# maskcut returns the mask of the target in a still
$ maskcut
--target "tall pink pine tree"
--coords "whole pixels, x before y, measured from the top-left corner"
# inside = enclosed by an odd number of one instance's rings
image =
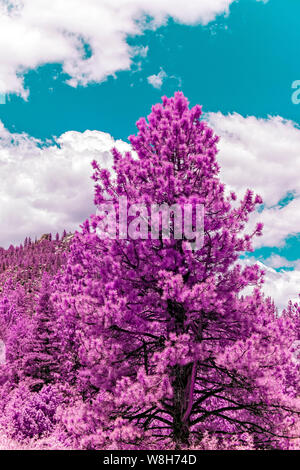
[[[153,106],[151,114],[137,122],[138,134],[130,137],[133,153],[122,154],[113,149],[114,164],[112,174],[94,161],[95,206],[110,201],[119,217],[119,197],[127,197],[128,205],[141,204],[149,208],[153,204],[165,205],[204,204],[204,245],[194,251],[187,248],[186,239],[151,237],[150,222],[145,213],[140,220],[140,228],[149,232],[145,240],[138,235],[133,238],[100,239],[96,230],[103,217],[95,214],[75,237],[66,270],[57,279],[56,305],[61,309],[60,330],[63,345],[61,354],[69,379],[78,386],[83,398],[84,443],[90,437],[89,445],[99,448],[109,441],[123,448],[137,447],[148,444],[181,447],[200,440],[206,432],[219,436],[238,435],[241,443],[251,435],[257,447],[265,448],[288,437],[288,429],[297,409],[297,365],[293,363],[291,349],[294,336],[292,323],[285,319],[279,320],[274,305],[257,290],[247,297],[240,296],[245,286],[260,286],[263,274],[256,265],[244,268],[237,262],[241,254],[252,249],[252,237],[261,234],[261,223],[251,235],[244,232],[249,216],[262,201],[249,190],[238,204],[235,194],[225,195],[225,188],[218,178],[219,166],[216,159],[218,138],[201,118],[201,106],[189,108],[187,99],[179,92],[172,98],[163,97],[163,103]]]

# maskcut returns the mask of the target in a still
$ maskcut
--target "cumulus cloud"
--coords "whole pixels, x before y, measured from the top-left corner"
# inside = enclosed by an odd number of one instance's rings
[[[265,260],[264,264],[260,261],[256,262],[265,272],[264,283],[262,289],[266,296],[272,298],[279,311],[287,307],[288,301],[297,302],[299,303],[300,283],[300,269],[295,269],[291,271],[281,270],[283,271],[277,271],[269,265],[269,260]],[[253,265],[255,261],[253,259],[248,259],[240,260],[239,263],[243,265]],[[242,294],[247,295],[253,290],[247,287]],[[287,262],[286,260],[282,259],[283,264]]]
[[[252,217],[252,225],[261,220],[264,224],[264,236],[256,239],[256,247],[284,245],[285,239],[290,235],[294,235],[300,232],[300,225],[298,216],[300,209],[300,128],[294,123],[279,116],[266,119],[260,119],[253,116],[246,117],[236,114],[225,115],[219,113],[208,113],[208,120],[215,131],[221,138],[219,145],[219,160],[221,167],[221,179],[240,196],[249,188],[260,194],[264,202],[264,211]],[[293,195],[292,200],[284,205],[278,204],[289,194]]]
[[[284,268],[288,268],[298,266],[300,266],[300,262],[298,261],[290,261],[283,257],[277,254],[273,254],[263,262],[270,267],[275,269]]]
[[[23,241],[26,236],[34,237],[46,233],[55,231],[72,230],[78,228],[79,224],[94,211],[93,204],[93,189],[91,161],[95,159],[101,162],[104,167],[111,167],[111,147],[116,146],[122,151],[130,150],[129,144],[120,141],[116,141],[108,134],[98,131],[86,131],[82,133],[71,131],[63,134],[53,142],[44,143],[25,134],[10,134],[0,121],[0,172],[1,176],[0,197],[0,222],[1,226],[0,245],[6,247],[11,243],[15,244]]]
[[[164,79],[168,76],[162,68],[159,73],[156,75],[154,74],[148,77],[147,76],[148,83],[154,87],[154,88],[159,89],[162,87]]]
[[[190,25],[199,23],[206,24],[212,20],[219,14],[228,12],[230,4],[236,0],[188,0],[184,2],[177,2],[171,0],[94,0],[9,0],[0,2],[0,93],[17,93],[26,98],[28,91],[24,89],[23,78],[25,72],[47,63],[61,63],[63,70],[69,77],[68,83],[72,86],[83,85],[93,82],[100,82],[110,75],[114,75],[118,71],[130,68],[133,55],[137,53],[136,48],[131,48],[127,42],[127,36],[142,34],[146,27],[156,28],[165,22],[171,16],[175,21]],[[140,49],[142,57],[146,50]]]
[[[267,296],[271,297],[280,311],[287,306],[288,301],[291,300],[293,303],[298,302],[299,304],[300,282],[300,270],[296,269],[289,271],[281,270],[283,271],[277,271],[274,269],[263,264],[261,265],[265,270],[265,282],[263,286],[263,290]]]
[[[254,247],[259,248],[265,246],[273,247],[274,246],[283,247],[285,244],[285,240],[289,237],[298,235],[300,232],[300,223],[299,219],[300,207],[300,199],[298,198],[293,200],[283,207],[279,205],[273,208],[266,208],[260,213],[256,213],[249,223],[252,228],[256,223],[260,221],[264,223],[263,236],[255,240]]]
[[[244,117],[236,113],[227,115],[219,113],[208,113],[209,121],[215,131],[221,138],[219,145],[220,150],[219,159],[221,166],[221,177],[225,179],[232,189],[242,194],[247,188],[251,187],[262,195],[265,204],[270,207],[278,203],[288,192],[292,192],[300,196],[300,128],[294,123],[279,116],[262,119],[253,116]]]

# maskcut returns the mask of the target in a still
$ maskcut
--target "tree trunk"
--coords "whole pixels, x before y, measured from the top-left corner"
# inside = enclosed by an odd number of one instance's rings
[[[192,408],[193,394],[197,369],[197,361],[184,366],[178,365],[174,366],[172,372],[173,380],[172,384],[173,390],[173,438],[177,449],[179,450],[183,446],[189,445],[190,428],[189,419]],[[174,303],[170,300],[168,300],[168,310],[171,317],[175,319],[175,331],[177,335],[184,333],[185,312],[182,305]]]
[[[176,445],[176,449],[180,450],[182,446],[189,444],[189,436],[190,434],[188,420],[189,417],[186,412],[189,406],[189,399],[190,393],[189,387],[191,380],[192,369],[191,365],[183,366],[176,365],[174,368],[173,393],[173,435]]]

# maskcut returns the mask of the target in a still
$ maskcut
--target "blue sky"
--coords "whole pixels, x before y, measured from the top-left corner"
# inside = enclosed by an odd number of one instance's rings
[[[85,7],[77,0],[66,0],[62,12],[58,0],[43,0],[40,23],[35,14],[42,5],[36,0],[24,0],[24,10],[5,10],[5,2],[0,1],[0,92],[6,93],[6,102],[0,106],[0,174],[4,183],[0,196],[3,233],[0,244],[18,243],[27,234],[37,236],[56,224],[58,229],[73,229],[92,209],[92,187],[90,182],[81,185],[80,178],[89,179],[90,169],[87,162],[100,155],[109,166],[108,151],[114,140],[121,139],[119,145],[124,147],[128,135],[135,132],[135,123],[139,117],[148,114],[152,105],[163,95],[171,95],[178,89],[182,90],[192,104],[200,103],[210,122],[221,137],[220,160],[225,182],[240,194],[249,186],[262,193],[266,205],[261,215],[266,227],[266,236],[256,247],[254,257],[279,273],[282,290],[293,296],[300,276],[300,226],[298,222],[300,187],[297,176],[300,166],[300,106],[292,102],[292,83],[300,78],[299,46],[300,42],[300,0],[239,0],[209,0],[184,2],[131,0],[125,15],[124,0],[112,0],[110,7],[102,0],[85,2]],[[82,23],[76,9],[82,9]],[[62,27],[69,33],[63,36]]]

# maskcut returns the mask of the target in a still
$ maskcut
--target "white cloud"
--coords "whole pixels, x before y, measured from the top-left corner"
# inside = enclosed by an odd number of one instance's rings
[[[288,301],[299,302],[300,284],[300,270],[296,269],[292,271],[285,271],[283,270],[279,272],[269,266],[269,260],[264,261],[264,263],[247,258],[248,259],[239,260],[239,264],[248,265],[258,264],[260,268],[265,271],[264,282],[262,289],[266,296],[273,299],[276,306],[280,312],[287,307]],[[245,295],[249,295],[254,288],[246,288],[242,293]],[[286,263],[286,260],[282,262]]]
[[[148,83],[154,87],[154,88],[159,89],[162,87],[164,79],[168,76],[162,68],[159,73],[156,75],[154,74],[148,77],[147,76]]]
[[[299,302],[300,284],[300,270],[296,269],[292,271],[282,271],[278,272],[271,268],[266,268],[265,266],[261,266],[266,270],[265,281],[263,286],[263,290],[267,296],[271,297],[280,311],[287,306],[288,301],[292,299],[292,302]]]
[[[260,221],[264,223],[263,236],[255,239],[254,248],[265,246],[273,247],[271,246],[283,247],[285,244],[285,240],[290,236],[295,236],[300,233],[300,222],[299,218],[300,208],[300,199],[298,198],[291,201],[290,203],[283,207],[277,206],[273,208],[267,208],[261,213],[257,213],[251,218],[250,225],[252,228],[258,222]]]
[[[82,133],[72,131],[64,133],[54,142],[45,144],[24,134],[10,134],[0,121],[0,172],[1,176],[0,195],[0,222],[1,226],[0,241],[0,247],[22,242],[27,235],[33,237],[49,232],[67,230],[74,230],[87,217],[94,212],[93,199],[93,189],[91,161],[95,159],[101,162],[103,166],[110,167],[112,160],[110,150],[115,145],[123,151],[130,149],[129,145],[121,141],[114,141],[110,135],[99,131],[86,131]]]
[[[294,123],[277,116],[266,119],[261,119],[251,116],[246,118],[238,114],[224,115],[220,113],[208,113],[209,121],[215,131],[221,138],[219,145],[220,150],[219,157],[221,168],[220,178],[240,196],[249,188],[260,194],[264,200],[265,208],[263,212],[252,217],[252,224],[261,221],[265,224],[263,237],[256,238],[255,247],[283,245],[286,238],[290,235],[294,235],[300,232],[300,224],[298,215],[300,210],[300,128]],[[284,207],[278,206],[278,202],[284,198],[287,193],[293,193],[295,198]]]
[[[139,56],[143,58],[147,57],[147,55],[149,51],[149,46],[143,46],[145,47],[140,46],[142,47],[136,47],[136,51]]]
[[[276,204],[290,191],[300,195],[300,180],[299,176],[300,170],[300,128],[294,123],[278,116],[261,119],[251,116],[246,118],[236,113],[225,115],[219,113],[208,113],[209,121],[215,131],[221,138],[219,145],[220,150],[219,159],[221,166],[221,175],[232,188],[241,194],[250,187],[261,194],[266,205],[270,207]]]
[[[286,305],[290,299],[293,303],[298,302],[299,304],[300,282],[300,270],[296,268],[296,269],[288,271],[283,270],[278,272],[273,268],[261,263],[261,267],[265,270],[265,281],[263,285],[263,290],[265,294],[273,299],[276,305],[280,311],[288,306]],[[268,263],[267,259],[264,263]],[[297,266],[300,264],[296,262]]]
[[[25,99],[29,91],[24,90],[23,79],[25,72],[47,63],[61,63],[64,71],[69,77],[69,85],[74,86],[101,81],[118,71],[130,68],[133,55],[137,53],[136,49],[129,46],[126,40],[128,36],[141,34],[149,24],[145,21],[146,15],[152,18],[151,28],[155,28],[164,23],[168,17],[185,24],[206,24],[222,13],[227,13],[230,5],[234,0],[187,0],[183,2],[170,0],[93,0],[14,0],[0,2],[0,92],[21,94]],[[86,56],[84,45],[88,45],[92,53],[90,57]],[[141,50],[141,55],[145,54],[146,50]]]
[[[272,254],[269,258],[265,259],[264,264],[265,264],[270,267],[275,269],[280,268],[285,268],[294,267],[297,265],[299,265],[299,261],[290,261],[283,257],[277,254]]]

